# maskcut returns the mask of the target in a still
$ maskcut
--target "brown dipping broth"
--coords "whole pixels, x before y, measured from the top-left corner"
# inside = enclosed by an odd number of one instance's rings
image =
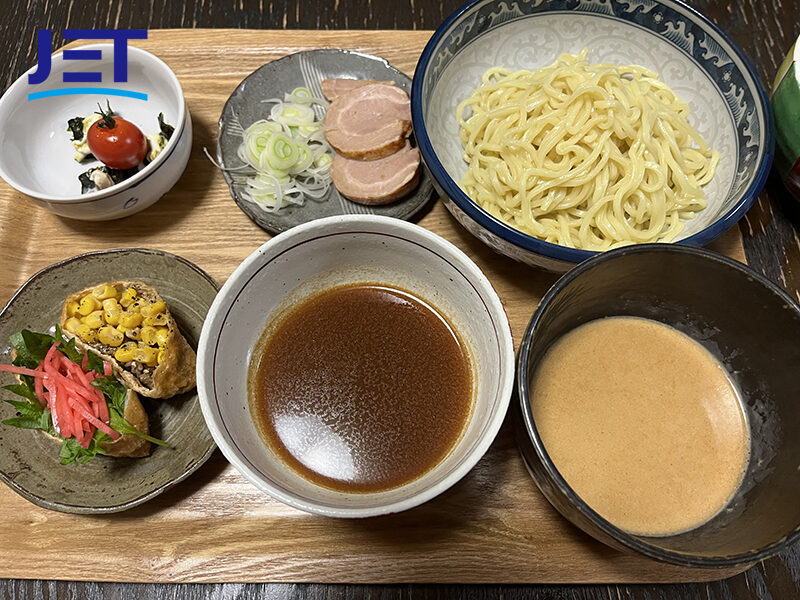
[[[251,414],[264,443],[292,469],[311,482],[337,491],[367,493],[384,491],[409,483],[435,467],[450,453],[462,435],[473,407],[472,365],[467,350],[445,318],[430,305],[406,291],[379,284],[354,284],[336,286],[306,298],[273,319],[258,342],[249,366],[248,391]]]

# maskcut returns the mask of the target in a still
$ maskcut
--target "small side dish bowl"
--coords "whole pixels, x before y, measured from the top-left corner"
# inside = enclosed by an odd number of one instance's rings
[[[794,433],[800,425],[800,408],[796,396],[795,366],[800,362],[800,308],[783,290],[738,262],[703,249],[679,245],[651,244],[612,250],[582,263],[563,277],[548,291],[535,313],[520,345],[517,374],[519,423],[518,440],[527,467],[542,492],[562,514],[586,532],[615,548],[632,550],[674,564],[701,567],[744,566],[780,552],[800,537],[800,505],[796,500],[800,491],[800,441]],[[552,461],[541,438],[532,411],[534,374],[542,358],[557,339],[586,322],[612,316],[641,317],[665,323],[694,339],[720,361],[739,390],[750,430],[750,458],[743,480],[727,506],[710,521],[686,532],[662,538],[629,534],[604,519],[573,491]]]
[[[641,65],[656,72],[690,108],[689,121],[721,156],[715,176],[704,189],[708,207],[687,223],[677,242],[692,245],[705,245],[736,223],[753,203],[767,179],[774,150],[774,131],[770,106],[759,79],[745,54],[724,32],[697,11],[676,0],[622,0],[575,2],[558,0],[542,3],[509,3],[496,0],[472,0],[453,14],[438,28],[423,51],[415,73],[412,92],[412,119],[421,154],[445,206],[468,231],[499,252],[524,263],[561,272],[597,253],[562,246],[537,239],[503,223],[470,199],[458,184],[466,171],[455,108],[480,85],[482,74],[492,66],[532,70],[551,63],[562,53],[576,54],[588,47],[588,61]]]
[[[192,124],[181,86],[176,76],[162,60],[143,50],[129,45],[127,51],[127,83],[114,83],[114,62],[113,43],[81,45],[80,51],[101,51],[101,60],[65,60],[62,51],[52,56],[52,68],[47,81],[37,85],[28,84],[28,75],[36,71],[35,66],[14,82],[0,99],[0,142],[5,150],[0,156],[0,177],[39,206],[64,217],[93,221],[117,219],[143,210],[156,202],[177,183],[187,164],[192,144]],[[159,132],[157,115],[163,112],[165,122],[173,126],[174,131],[166,146],[156,158],[132,177],[105,189],[82,194],[78,176],[92,166],[101,166],[99,161],[76,162],[67,121],[77,116],[85,117],[98,110],[98,103],[105,108],[107,100],[116,113],[135,124],[146,134]],[[65,72],[101,72],[104,87],[81,85],[82,93],[68,93],[71,87],[61,80]],[[146,95],[146,99],[107,94],[108,87],[112,91]],[[45,91],[63,93],[39,98],[28,95]]]
[[[271,239],[243,262],[228,279],[214,303],[202,331],[198,354],[198,387],[205,420],[216,442],[229,461],[259,489],[290,506],[312,513],[336,517],[365,517],[402,511],[428,501],[460,480],[486,452],[504,419],[513,387],[514,353],[508,321],[500,301],[488,280],[469,258],[450,243],[419,226],[393,218],[370,215],[349,215],[324,218],[300,225]],[[408,291],[434,306],[448,320],[470,352],[474,368],[473,408],[458,443],[440,463],[412,482],[390,490],[372,493],[343,493],[314,484],[289,468],[262,440],[250,415],[247,385],[249,360],[271,314],[313,293],[335,285],[361,282],[384,282]]]

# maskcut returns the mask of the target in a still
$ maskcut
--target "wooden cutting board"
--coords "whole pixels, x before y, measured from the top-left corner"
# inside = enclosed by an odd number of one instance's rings
[[[447,492],[424,505],[401,514],[365,520],[337,520],[309,515],[270,499],[242,478],[218,452],[200,471],[165,494],[134,510],[106,516],[76,516],[47,511],[32,504],[0,485],[0,577],[149,582],[237,582],[264,581],[380,583],[403,582],[521,583],[532,582],[679,582],[721,579],[738,570],[696,570],[674,567],[607,548],[568,523],[545,500],[526,471],[515,444],[510,416],[487,454],[465,478]],[[156,248],[176,253],[203,267],[221,283],[243,259],[270,237],[236,207],[220,172],[203,156],[203,146],[214,152],[219,114],[227,97],[244,77],[264,63],[289,53],[317,47],[349,48],[382,56],[410,76],[431,31],[322,31],[150,30],[148,40],[135,44],[158,55],[175,71],[184,88],[194,125],[194,144],[189,165],[177,186],[149,210],[119,221],[94,223],[65,220],[32,205],[22,196],[0,181],[0,302],[6,302],[17,287],[41,267],[85,251],[128,246]],[[458,225],[438,201],[419,223],[453,242],[473,258],[495,285],[509,316],[516,345],[541,297],[557,276],[527,267],[492,252]],[[712,245],[712,249],[744,261],[740,232],[735,228]]]

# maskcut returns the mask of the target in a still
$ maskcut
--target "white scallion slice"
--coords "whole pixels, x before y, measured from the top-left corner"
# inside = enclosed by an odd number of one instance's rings
[[[286,206],[303,204],[306,198],[320,199],[326,197],[331,185],[330,168],[333,152],[325,137],[322,123],[317,120],[313,104],[325,105],[324,100],[313,97],[308,88],[296,88],[281,101],[275,98],[264,102],[274,102],[268,119],[257,121],[244,130],[242,142],[237,151],[238,157],[247,165],[256,171],[256,175],[247,178],[241,195],[267,212],[275,212]]]

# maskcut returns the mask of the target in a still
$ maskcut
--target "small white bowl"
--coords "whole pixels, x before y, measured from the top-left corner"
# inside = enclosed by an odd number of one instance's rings
[[[121,218],[143,210],[153,204],[175,185],[186,167],[192,145],[192,125],[181,87],[175,75],[164,62],[146,51],[128,46],[128,82],[113,83],[113,45],[109,43],[82,45],[80,50],[101,50],[102,60],[63,60],[63,51],[53,56],[50,75],[43,84],[29,85],[27,76],[37,70],[35,66],[19,78],[0,99],[0,143],[4,149],[0,157],[0,177],[36,204],[61,216],[92,221]],[[163,111],[165,121],[176,128],[165,149],[153,161],[131,178],[103,190],[82,194],[78,176],[92,166],[100,166],[99,161],[75,162],[67,122],[70,118],[88,115],[96,111],[99,103],[105,107],[106,99],[121,116],[137,125],[146,134],[158,132],[157,115]],[[62,95],[29,100],[27,94],[72,87],[104,87],[147,94],[147,100],[101,94]],[[102,84],[64,84],[61,77],[64,72],[102,72]]]
[[[384,216],[350,215],[324,218],[300,225],[273,238],[247,258],[233,273],[219,292],[206,318],[198,346],[197,377],[201,407],[212,437],[228,460],[258,488],[282,502],[308,512],[336,517],[366,517],[402,511],[431,499],[459,481],[485,453],[503,422],[514,383],[514,353],[510,329],[502,304],[487,278],[465,254],[442,238],[417,225]],[[247,391],[248,364],[254,347],[275,309],[333,284],[382,281],[406,289],[431,303],[449,320],[471,352],[475,367],[476,389],[472,413],[460,441],[443,461],[415,481],[391,490],[375,493],[341,493],[311,483],[286,466],[262,441],[250,416]]]

